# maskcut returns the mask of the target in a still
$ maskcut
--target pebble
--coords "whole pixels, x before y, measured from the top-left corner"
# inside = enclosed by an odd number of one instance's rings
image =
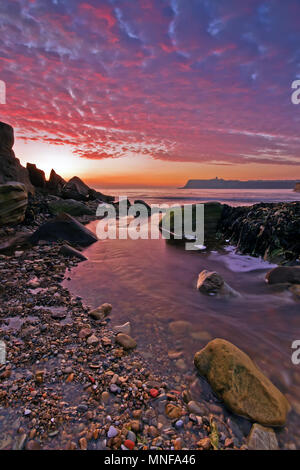
[[[114,426],[110,426],[109,430],[108,431],[107,436],[109,439],[112,438],[116,437],[118,435],[118,431]]]

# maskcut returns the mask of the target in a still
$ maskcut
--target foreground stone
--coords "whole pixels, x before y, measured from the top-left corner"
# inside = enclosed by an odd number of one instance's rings
[[[121,333],[119,333],[116,337],[116,342],[126,350],[130,350],[136,348],[137,344],[135,340],[131,337],[128,335]]]
[[[252,427],[251,431],[249,435],[247,445],[249,450],[278,450],[278,444],[277,440],[276,435],[273,429],[267,428],[255,423]]]
[[[195,354],[194,361],[196,367],[201,375],[205,377],[217,395],[223,400],[227,407],[237,414],[264,425],[269,426],[280,426],[285,425],[287,414],[290,408],[286,398],[255,365],[249,357],[238,348],[226,340],[220,339],[215,339],[207,344],[205,348]]]
[[[29,240],[32,244],[36,244],[41,240],[53,242],[61,241],[61,240],[80,245],[81,246],[87,246],[97,241],[97,237],[89,230],[69,215],[64,213],[57,216],[56,218],[49,221],[40,226],[31,236]]]
[[[6,184],[0,185],[0,225],[6,225],[10,224],[15,225],[22,222],[25,218],[25,214],[28,202],[28,198],[26,189],[24,184],[19,183],[15,182],[11,182]]]
[[[94,212],[82,202],[71,199],[65,200],[60,198],[56,200],[48,203],[51,212],[55,215],[62,213],[66,213],[74,217],[78,216],[87,215],[94,215]]]
[[[68,244],[64,244],[60,249],[60,253],[65,256],[68,257],[74,257],[79,259],[82,261],[86,261],[87,259],[80,251],[75,249],[69,245]]]
[[[283,283],[296,284],[300,284],[300,267],[285,267],[282,266],[275,268],[270,271],[266,274],[266,282],[269,284],[279,284]]]
[[[104,319],[111,313],[112,309],[112,305],[107,303],[105,303],[95,309],[91,310],[89,313],[90,316],[96,320],[102,320]]]
[[[233,297],[237,297],[241,295],[231,288],[224,280],[221,275],[216,272],[210,272],[204,269],[199,275],[197,283],[197,289],[204,294],[209,295],[215,295]]]

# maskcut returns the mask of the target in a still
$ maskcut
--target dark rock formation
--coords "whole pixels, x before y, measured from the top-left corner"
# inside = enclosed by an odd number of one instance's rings
[[[58,198],[48,203],[49,208],[52,214],[56,215],[60,213],[66,213],[72,216],[95,215],[95,212],[94,212],[82,202],[71,199],[64,199]]]
[[[61,247],[60,252],[60,253],[67,257],[74,257],[79,259],[82,261],[84,261],[88,259],[79,251],[67,244],[65,244]]]
[[[53,242],[62,241],[66,241],[72,244],[83,246],[87,246],[97,241],[97,237],[89,230],[68,214],[59,214],[56,218],[43,224],[33,233],[29,239],[29,243],[36,244],[41,240]]]
[[[68,199],[72,199],[81,201],[85,201],[89,200],[90,189],[80,178],[75,176],[76,177],[71,178],[64,186],[61,194],[63,198]]]
[[[33,194],[34,192],[34,188],[31,183],[26,168],[23,167],[15,156],[13,149],[14,141],[14,130],[10,125],[0,122],[0,184],[2,184],[13,181],[22,182],[25,186],[27,191]]]
[[[29,177],[31,183],[34,187],[42,189],[45,188],[46,184],[45,172],[44,171],[37,168],[35,164],[27,163],[27,169]]]
[[[224,206],[220,223],[218,229],[224,237],[229,239],[235,245],[241,253],[248,254],[255,256],[260,256],[271,261],[285,264],[294,262],[299,259],[300,251],[300,202],[294,202],[290,203],[262,203],[247,207],[234,207]]]
[[[25,214],[28,202],[28,197],[26,189],[24,184],[16,182],[13,182],[1,185],[0,186],[0,225],[8,225],[10,224],[15,225],[22,222],[25,218]]]
[[[52,169],[50,174],[50,178],[46,184],[46,186],[49,192],[58,196],[60,196],[64,186],[66,185],[66,181]]]
[[[300,285],[300,267],[294,266],[281,266],[271,270],[271,271],[267,273],[266,277],[266,281],[270,284],[295,284]]]

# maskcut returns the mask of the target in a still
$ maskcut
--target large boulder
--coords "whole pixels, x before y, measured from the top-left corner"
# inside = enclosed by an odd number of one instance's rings
[[[47,181],[46,186],[49,192],[58,196],[60,196],[64,186],[66,185],[66,181],[52,169],[50,175],[48,182]]]
[[[35,164],[27,163],[27,169],[30,181],[33,186],[38,188],[43,189],[45,188],[46,184],[45,172],[44,171],[37,168]]]
[[[250,358],[241,350],[226,340],[220,339],[214,339],[206,345],[207,346],[195,354],[194,363],[200,374],[206,378],[214,391],[224,402],[230,410],[239,415],[266,426],[281,426],[285,424],[287,415],[290,408],[288,402],[284,396],[256,366]]]
[[[2,225],[17,224],[23,222],[28,202],[28,197],[26,189],[24,184],[16,182],[9,183],[0,185],[0,226]]]
[[[221,275],[216,272],[211,272],[204,269],[199,275],[197,283],[197,289],[204,294],[209,295],[215,295],[225,297],[223,296],[232,297],[238,297],[241,295],[230,287],[224,280]]]
[[[51,212],[55,215],[62,213],[66,213],[73,216],[94,215],[95,213],[88,207],[82,202],[71,199],[59,199],[48,202],[48,205]]]
[[[89,195],[90,189],[80,178],[75,176],[68,181],[63,188],[61,194],[63,198],[68,199],[73,199],[81,201],[86,201],[89,199]]]
[[[78,245],[87,246],[97,241],[97,237],[89,230],[68,214],[62,213],[55,218],[43,224],[33,233],[29,239],[29,243],[36,244],[41,240],[53,242],[64,241]]]
[[[0,184],[4,184],[8,182],[14,181],[22,183],[25,185],[27,191],[33,194],[34,192],[34,188],[30,181],[27,169],[22,166],[19,161],[15,156],[13,149],[14,141],[14,130],[10,125],[0,122]]]
[[[270,271],[266,274],[266,282],[269,284],[300,284],[300,267],[292,266],[281,266],[276,268],[275,268]]]

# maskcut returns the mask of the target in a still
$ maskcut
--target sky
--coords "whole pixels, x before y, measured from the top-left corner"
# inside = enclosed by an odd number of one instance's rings
[[[16,139],[15,150],[22,163],[34,162],[48,174],[52,167],[66,178],[76,175],[104,186],[179,186],[190,178],[211,178],[215,177],[249,179],[300,179],[300,105],[291,104],[292,82],[300,77],[300,0],[4,0],[0,1],[0,80],[6,83],[6,104],[0,104],[0,119],[14,126]]]

